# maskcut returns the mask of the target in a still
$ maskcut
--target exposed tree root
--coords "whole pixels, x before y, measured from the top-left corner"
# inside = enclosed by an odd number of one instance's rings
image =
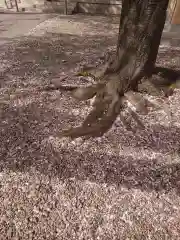
[[[61,136],[68,136],[72,138],[74,138],[82,136],[87,136],[98,137],[102,136],[105,132],[107,132],[112,125],[116,118],[119,113],[120,109],[120,101],[116,101],[118,102],[111,103],[110,106],[100,106],[96,105],[96,106],[93,110],[87,117],[82,126],[74,128],[75,129],[66,130],[62,132]]]
[[[159,81],[156,81],[156,85],[158,85],[158,87],[163,89],[164,92],[166,97],[167,97],[173,94],[174,90],[175,89],[179,89],[180,87],[180,71],[177,71],[172,69],[161,67],[155,67],[154,70],[153,74],[155,74],[159,76]]]
[[[166,97],[170,95],[166,93],[172,85],[172,83],[174,87],[176,83],[179,83],[179,73],[170,69],[158,67],[155,68],[152,74],[157,74],[161,77],[158,82],[154,82],[150,79],[147,79],[138,85],[141,88],[143,84],[149,94],[153,93],[152,89],[156,91],[156,95],[161,96],[161,102],[154,102],[150,101],[144,97],[139,93],[132,88],[131,90],[131,84],[127,85],[127,80],[122,81],[118,74],[113,73],[111,74],[107,74],[108,65],[107,64],[99,69],[94,70],[90,69],[92,75],[93,71],[93,78],[96,79],[97,83],[86,87],[82,86],[70,86],[57,84],[48,86],[45,90],[52,90],[59,89],[65,91],[70,91],[72,96],[79,100],[85,100],[93,98],[95,95],[95,100],[93,106],[93,110],[89,114],[84,121],[81,126],[62,131],[60,135],[61,137],[66,136],[73,138],[76,138],[82,136],[95,137],[99,137],[109,130],[119,114],[120,118],[127,130],[134,131],[130,125],[131,119],[126,119],[122,116],[121,112],[124,107],[125,109],[125,102],[129,101],[136,109],[136,112],[130,108],[128,109],[132,119],[134,119],[137,124],[137,128],[143,129],[145,128],[143,124],[139,118],[138,114],[148,114],[148,108],[152,107],[156,109],[164,109],[168,116],[171,121],[171,113],[168,106],[162,99],[162,97]]]

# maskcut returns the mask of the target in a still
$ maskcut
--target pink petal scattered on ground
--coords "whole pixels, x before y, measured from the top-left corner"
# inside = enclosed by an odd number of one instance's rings
[[[179,155],[180,139],[180,95],[178,90],[169,100],[172,113],[172,126],[166,125],[166,115],[163,111],[151,112],[146,116],[140,116],[146,127],[144,131],[137,131],[135,135],[126,131],[118,119],[110,131],[101,138],[85,140],[81,138],[71,141],[67,138],[59,139],[58,134],[63,128],[78,125],[83,121],[90,108],[90,103],[77,102],[68,95],[58,91],[44,92],[37,91],[38,86],[45,85],[62,74],[69,77],[64,82],[71,84],[83,83],[84,79],[73,76],[81,64],[97,64],[102,53],[116,45],[118,22],[104,17],[70,16],[71,23],[67,17],[57,17],[42,24],[25,38],[1,51],[5,52],[1,58],[5,65],[1,70],[2,79],[0,93],[0,143],[0,227],[1,239],[80,239],[179,239],[180,233],[180,159]],[[158,64],[168,67],[180,68],[179,63],[180,49],[163,46],[159,50]],[[65,54],[69,51],[73,54]],[[62,65],[62,59],[66,60]]]

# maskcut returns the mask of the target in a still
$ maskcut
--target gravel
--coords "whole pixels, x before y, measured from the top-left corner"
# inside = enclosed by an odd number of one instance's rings
[[[123,240],[132,239],[180,239],[180,233],[180,117],[180,110],[179,106],[180,94],[178,89],[169,99],[169,106],[172,112],[172,120],[170,125],[167,120],[167,115],[162,111],[150,111],[147,116],[141,116],[141,121],[147,126],[144,131],[138,130],[133,134],[125,130],[118,118],[110,131],[101,138],[85,140],[81,138],[72,141],[68,138],[59,139],[58,134],[62,129],[80,124],[90,109],[90,102],[78,102],[69,96],[58,91],[46,92],[37,90],[39,86],[47,84],[54,79],[64,82],[74,84],[80,83],[87,84],[89,79],[72,76],[83,64],[98,65],[104,53],[114,49],[116,44],[118,28],[118,19],[114,18],[80,16],[62,17],[64,16],[45,21],[25,36],[18,39],[14,39],[12,43],[0,46],[0,137],[1,141],[0,148],[0,239],[37,239],[50,239],[54,240],[69,239],[83,240],[90,239],[119,239]],[[157,61],[160,65],[180,70],[180,48],[175,46],[161,45]]]

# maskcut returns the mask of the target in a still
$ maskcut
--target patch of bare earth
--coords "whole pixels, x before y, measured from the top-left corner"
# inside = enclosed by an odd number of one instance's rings
[[[146,127],[145,131],[139,130],[134,134],[126,131],[118,118],[110,131],[101,138],[91,139],[85,141],[80,138],[74,141],[67,139],[59,139],[58,134],[61,129],[80,124],[90,109],[89,102],[78,102],[69,96],[58,91],[46,92],[37,90],[40,85],[48,84],[51,80],[56,78],[67,83],[86,83],[90,80],[72,76],[82,64],[98,65],[104,52],[116,45],[118,26],[118,20],[99,17],[74,16],[51,19],[41,24],[24,38],[14,40],[11,44],[1,46],[0,53],[0,156],[0,239],[34,239],[38,240],[53,239],[83,239],[119,240],[134,239],[180,239],[180,159],[179,155],[180,123],[180,95],[178,90],[168,101],[173,114],[171,125],[163,111],[150,112],[147,116],[140,116]],[[179,62],[180,48],[160,47],[159,51],[158,64],[176,69],[180,68]]]

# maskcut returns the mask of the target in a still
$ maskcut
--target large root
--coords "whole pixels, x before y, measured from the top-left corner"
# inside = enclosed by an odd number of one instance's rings
[[[91,136],[95,137],[102,136],[112,125],[120,111],[122,107],[122,99],[121,101],[122,96],[120,96],[118,90],[118,86],[114,83],[113,85],[113,79],[111,85],[110,82],[106,84],[95,84],[97,85],[92,87],[96,90],[96,96],[95,101],[93,105],[93,109],[87,117],[83,123],[82,126],[67,130],[63,131],[60,136],[68,136],[72,138],[74,138],[82,136]],[[81,93],[83,90],[84,92],[89,91],[88,95],[90,96],[92,92],[92,88],[81,88],[76,90],[76,96],[79,91]],[[80,94],[81,96],[83,95],[84,97],[84,94]]]
[[[86,87],[61,85],[61,84],[56,85],[52,85],[46,88],[46,90],[50,90],[59,89],[65,91],[70,91],[72,96],[79,100],[85,100],[93,98],[95,95],[95,100],[93,106],[93,110],[89,114],[84,121],[81,126],[62,131],[60,134],[61,137],[65,136],[67,137],[76,138],[81,136],[92,137],[100,137],[109,130],[119,114],[120,118],[124,125],[126,129],[130,131],[135,131],[131,126],[131,118],[136,122],[137,124],[137,128],[143,129],[145,128],[139,117],[139,114],[148,114],[149,107],[157,109],[164,109],[168,116],[171,122],[171,113],[167,104],[166,105],[162,99],[160,102],[153,102],[144,97],[138,92],[134,92],[130,85],[127,86],[123,85],[127,81],[120,81],[118,74],[106,74],[104,82],[102,76],[104,76],[107,66],[104,65],[101,73],[98,69],[98,74],[94,76],[97,81],[97,83]],[[173,78],[173,80],[168,80],[170,84],[166,84],[166,90],[173,84],[178,82],[178,76],[171,70],[164,70],[164,68],[156,68],[153,73],[154,74],[161,72],[166,82],[168,79]],[[150,89],[154,88],[157,92],[157,95],[162,95],[162,89],[158,87],[163,84],[163,80],[160,85],[148,80],[145,83],[145,88]],[[136,109],[136,111],[128,107],[129,114],[132,117],[127,119],[120,113],[125,107],[127,101],[131,103]],[[99,77],[96,79],[97,75]]]
[[[124,108],[126,100],[130,101],[136,106],[137,104],[140,111],[142,110],[147,114],[146,108],[147,102],[140,95],[134,94],[130,91],[122,95],[121,88],[122,90],[119,80],[115,79],[112,79],[98,89],[93,106],[93,109],[86,118],[81,126],[66,130],[62,131],[60,135],[61,137],[65,136],[67,137],[76,138],[82,136],[95,137],[99,137],[109,130],[119,114],[122,121],[127,130],[133,131],[128,121],[121,115],[121,110]],[[132,117],[136,122],[140,129],[144,129],[144,126],[140,120],[138,115],[133,110],[129,110]],[[91,91],[92,89],[80,88],[75,91]]]
[[[148,79],[144,81],[138,85],[138,90],[141,92],[145,92],[149,94],[149,95],[162,96],[168,97],[172,95],[174,91],[174,89],[179,89],[180,87],[180,71],[177,71],[172,69],[161,67],[155,67],[153,70],[152,74],[152,78]]]
[[[97,95],[95,101],[93,105],[93,109],[86,118],[82,125],[82,126],[63,131],[60,135],[63,137],[63,136],[67,136],[72,138],[76,138],[82,136],[95,137],[99,137],[109,130],[124,106],[124,102],[125,98],[124,96],[120,96],[115,88],[111,88],[111,91],[107,92],[107,87],[105,84],[104,89],[102,89]],[[128,130],[131,130],[130,126],[126,120],[121,115],[121,119]],[[139,120],[138,123],[140,122]]]

